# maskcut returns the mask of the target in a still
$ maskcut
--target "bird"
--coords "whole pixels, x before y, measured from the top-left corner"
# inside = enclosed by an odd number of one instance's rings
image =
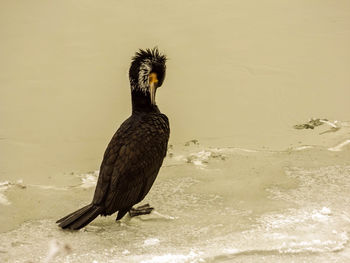
[[[139,49],[132,58],[129,74],[131,92],[132,108],[131,116],[123,122],[110,141],[105,151],[99,171],[99,175],[92,202],[80,209],[60,219],[56,223],[63,229],[77,230],[84,227],[100,215],[105,216],[118,212],[116,220],[121,220],[128,211],[131,216],[151,213],[153,208],[147,204],[136,208],[132,206],[142,201],[150,190],[157,176],[167,152],[170,130],[168,117],[160,112],[155,100],[157,88],[161,87],[165,78],[167,57],[159,51],[157,47],[152,49]]]

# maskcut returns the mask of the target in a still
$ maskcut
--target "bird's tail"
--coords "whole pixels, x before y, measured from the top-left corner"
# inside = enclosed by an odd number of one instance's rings
[[[103,210],[102,207],[95,205],[91,203],[91,204],[88,205],[64,217],[58,220],[57,222],[62,229],[67,229],[77,230],[85,226],[95,219],[98,215],[100,215]]]

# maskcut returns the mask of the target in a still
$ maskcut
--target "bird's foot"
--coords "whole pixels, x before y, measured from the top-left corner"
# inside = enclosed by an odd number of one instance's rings
[[[129,211],[130,218],[131,217],[142,215],[150,214],[154,208],[149,205],[150,204],[144,204],[146,205],[139,206],[135,208],[131,208]]]

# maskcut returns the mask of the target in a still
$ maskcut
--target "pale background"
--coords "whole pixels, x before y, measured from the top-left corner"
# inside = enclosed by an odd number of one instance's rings
[[[254,147],[288,145],[291,127],[312,117],[346,120],[350,120],[350,1],[319,0],[222,1],[9,1],[0,0],[0,179],[22,179],[27,182],[45,182],[48,178],[73,171],[86,171],[98,169],[105,147],[116,129],[130,114],[129,84],[127,75],[131,57],[138,48],[150,48],[157,46],[169,57],[167,75],[163,87],[158,91],[157,101],[160,108],[171,120],[171,141],[176,143],[193,139],[227,137],[233,145]]]

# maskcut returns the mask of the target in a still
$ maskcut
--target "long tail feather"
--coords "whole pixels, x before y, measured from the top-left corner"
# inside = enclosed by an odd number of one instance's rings
[[[56,223],[60,223],[62,222],[74,214],[76,214],[76,215],[81,212],[83,213],[84,212],[88,209],[90,205],[86,206],[85,206],[78,210],[69,214],[66,216],[56,221]]]
[[[100,215],[103,210],[102,207],[91,204],[88,205],[62,218],[55,223],[59,223],[59,226],[64,229],[68,229],[77,230],[85,226],[95,219],[98,215]]]

